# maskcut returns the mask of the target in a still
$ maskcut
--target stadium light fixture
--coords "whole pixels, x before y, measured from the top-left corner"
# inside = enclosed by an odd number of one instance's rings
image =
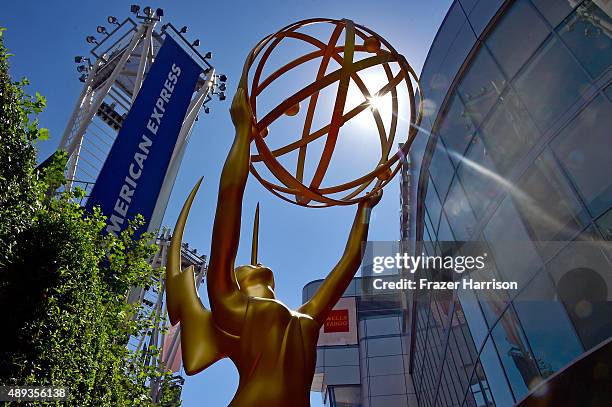
[[[210,59],[212,58],[212,54],[210,51],[206,53],[204,57],[206,59]]]
[[[201,40],[197,39],[193,41],[191,45],[194,47],[196,47],[200,46],[200,41]]]
[[[183,34],[186,33],[187,33],[188,27],[186,26],[184,26],[178,31]]]
[[[120,24],[118,22],[117,18],[113,16],[108,16],[107,19],[108,23],[113,24],[119,26]]]

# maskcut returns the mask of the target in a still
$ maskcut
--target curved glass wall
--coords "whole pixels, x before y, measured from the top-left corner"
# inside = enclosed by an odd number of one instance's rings
[[[417,198],[424,206],[417,219],[417,240],[424,240],[423,251],[429,255],[439,254],[438,241],[485,241],[492,262],[487,263],[487,276],[511,277],[520,284],[517,291],[459,291],[450,296],[420,290],[415,299],[412,375],[419,406],[512,406],[543,381],[612,336],[612,253],[606,245],[576,245],[562,242],[604,242],[612,239],[612,160],[610,154],[612,119],[612,7],[604,1],[554,1],[540,0],[492,1],[463,0],[454,2],[434,42],[420,79],[435,109],[427,130],[432,129],[422,164]]]

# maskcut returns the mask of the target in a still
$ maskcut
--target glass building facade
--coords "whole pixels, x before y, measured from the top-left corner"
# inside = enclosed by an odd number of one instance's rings
[[[363,287],[371,282],[355,277],[342,297],[354,297],[356,306],[357,343],[353,345],[318,346],[315,375],[312,390],[321,392],[326,406],[335,407],[402,407],[415,405],[414,391],[408,373],[409,351],[405,329],[405,315],[401,293],[372,294],[369,290],[364,291]],[[315,280],[306,285],[303,290],[303,302],[309,301],[323,280]]]
[[[413,146],[411,172],[419,176],[409,195],[416,212],[409,228],[417,253],[443,254],[441,242],[478,241],[486,245],[489,260],[481,278],[518,281],[517,291],[419,291],[409,294],[409,369],[416,397],[415,406],[511,406],[535,396],[545,397],[554,380],[586,356],[612,343],[612,252],[608,243],[612,238],[612,1],[524,0],[458,0],[453,3],[433,43],[420,78],[429,110],[422,133]],[[612,374],[603,378],[612,389]]]

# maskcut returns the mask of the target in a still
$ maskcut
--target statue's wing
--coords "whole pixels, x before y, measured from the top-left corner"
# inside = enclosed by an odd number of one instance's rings
[[[202,303],[196,289],[193,265],[181,272],[181,256],[180,251],[183,233],[185,225],[191,205],[202,180],[200,179],[190,194],[182,209],[172,237],[167,261],[166,280],[167,308],[171,324],[181,323],[181,342],[183,362],[185,370],[188,375],[193,375],[203,370],[218,360],[227,356],[227,344],[235,338],[216,327],[213,321],[212,314]]]

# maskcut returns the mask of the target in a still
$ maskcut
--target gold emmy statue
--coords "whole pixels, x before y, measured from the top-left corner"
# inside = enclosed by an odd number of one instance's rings
[[[211,310],[204,308],[195,289],[193,269],[180,270],[180,246],[189,211],[201,181],[194,187],[181,212],[173,234],[168,258],[166,281],[168,313],[172,324],[181,323],[181,344],[185,371],[190,375],[196,374],[222,358],[229,357],[237,367],[240,377],[239,386],[230,406],[309,406],[309,392],[315,369],[317,342],[320,330],[330,312],[350,283],[361,263],[362,245],[367,239],[370,210],[380,201],[383,188],[397,171],[415,135],[423,112],[414,113],[414,93],[411,81],[416,76],[405,59],[377,34],[348,20],[313,19],[292,24],[261,41],[248,56],[240,83],[230,109],[236,131],[234,141],[222,171],[206,282]],[[249,171],[267,188],[282,198],[302,206],[323,206],[357,204],[357,211],[343,255],[311,299],[296,310],[291,310],[275,297],[273,272],[257,261],[258,206],[255,217],[251,264],[234,267],[239,241],[243,195]],[[382,159],[373,171],[353,181],[331,188],[319,188],[327,168],[341,126],[368,106],[365,102],[347,113],[343,113],[349,79],[355,81],[366,98],[371,96],[358,74],[360,70],[379,64],[384,68],[390,82],[375,95],[395,94],[398,85],[405,82],[411,101],[411,125],[406,142],[394,156],[388,158],[396,126],[395,119],[387,135],[384,126],[377,126],[381,135]],[[287,99],[258,121],[256,113],[257,96],[275,79],[298,65],[316,58],[322,59],[321,69],[313,83]],[[299,102],[310,98],[302,139],[272,152],[264,141],[268,126],[281,115],[294,116],[299,112]],[[296,38],[314,45],[319,50],[292,61],[259,83],[263,66],[274,47],[285,38]],[[339,80],[331,124],[311,134],[312,119],[319,90]],[[328,139],[311,185],[304,184],[304,165],[307,143],[326,134]],[[330,41],[326,44],[299,30],[311,24],[329,24],[333,29]],[[290,174],[275,158],[297,148],[299,153],[296,175]],[[282,185],[277,185],[265,180],[255,168],[256,163],[263,163]],[[248,76],[257,57],[259,61],[249,93]],[[333,59],[342,67],[326,74],[328,62]],[[369,54],[368,58],[355,62],[354,55],[359,52]],[[393,63],[399,65],[399,73],[394,74],[389,66]],[[377,124],[382,121],[380,115],[371,109]],[[346,44],[336,45],[343,31]],[[258,153],[251,156],[252,140]],[[397,103],[393,102],[394,118],[397,117]],[[351,191],[341,198],[331,195]]]

